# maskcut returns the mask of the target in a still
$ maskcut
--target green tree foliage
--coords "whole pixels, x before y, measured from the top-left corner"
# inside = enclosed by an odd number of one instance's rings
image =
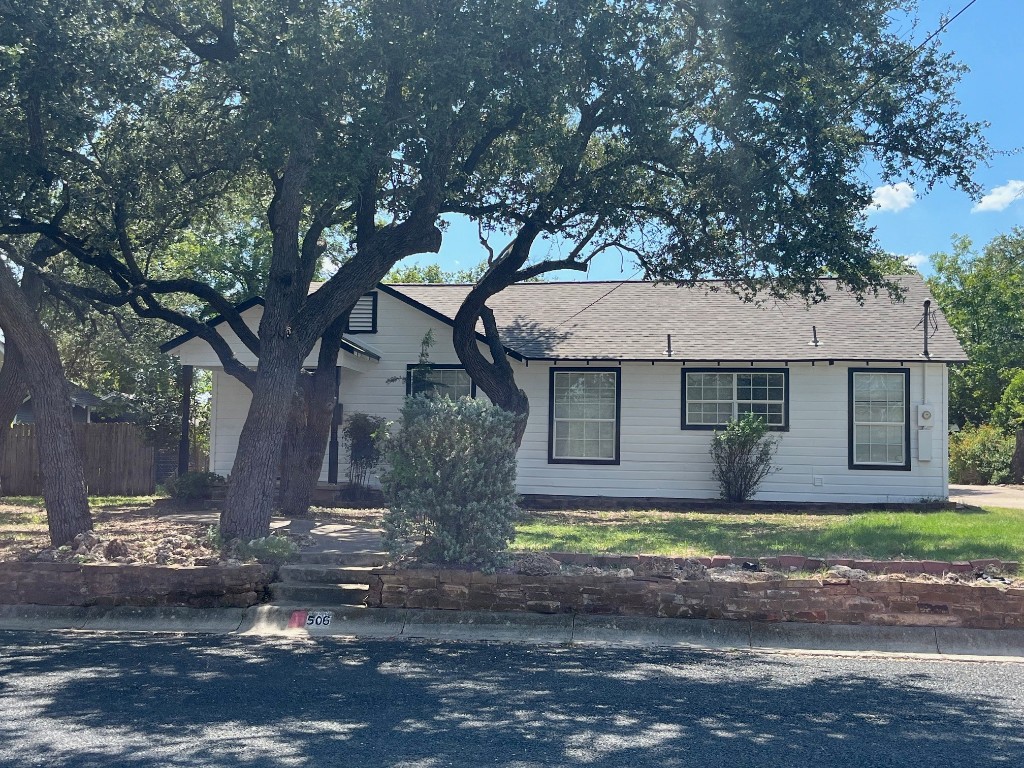
[[[955,238],[951,252],[935,254],[932,258],[935,274],[928,282],[947,320],[956,333],[969,358],[967,365],[953,367],[950,371],[950,418],[960,425],[989,423],[1012,378],[1024,367],[1024,229],[1015,228],[1008,234],[997,236],[978,253],[968,237]]]
[[[950,435],[950,481],[955,483],[974,484],[996,484],[1008,482],[1015,443],[1013,438],[994,425],[985,424],[980,426],[968,426]]]
[[[412,284],[475,283],[486,269],[486,261],[474,268],[465,270],[445,271],[436,263],[422,265],[418,264],[399,265],[392,269],[382,282],[396,284]]]
[[[404,257],[439,249],[444,214],[469,214],[486,233],[515,235],[515,248],[498,252],[488,273],[502,286],[560,268],[584,269],[591,258],[612,248],[628,249],[651,277],[675,279],[717,274],[748,290],[815,291],[813,277],[826,271],[860,290],[880,282],[874,239],[862,213],[872,193],[857,169],[872,160],[885,177],[930,185],[943,178],[972,192],[971,171],[988,152],[979,126],[959,114],[952,90],[962,69],[933,42],[920,49],[889,28],[889,13],[905,6],[901,0],[835,0],[782,4],[774,0],[713,0],[697,3],[510,0],[370,0],[256,4],[225,0],[156,3],[140,0],[2,0],[0,42],[9,63],[0,72],[0,234],[42,234],[106,278],[101,298],[93,285],[84,293],[178,325],[210,343],[225,369],[253,391],[221,522],[226,535],[255,538],[268,532],[274,477],[302,362],[328,329]],[[191,268],[162,272],[160,257],[205,213],[246,189],[264,202],[271,247],[261,328],[248,330],[225,293]],[[210,329],[166,298],[191,294],[227,322]],[[534,243],[547,237],[569,245],[563,254],[523,270]],[[239,362],[221,332],[229,327],[259,360],[256,369]],[[326,254],[341,266],[318,291],[307,294]],[[469,330],[487,316],[477,295],[463,320]],[[495,403],[506,403],[471,360],[472,374]]]
[[[772,464],[778,441],[770,434],[763,419],[750,412],[737,420],[730,420],[722,431],[716,431],[712,438],[710,451],[713,464],[713,477],[719,484],[722,499],[732,502],[743,502],[754,496],[764,479],[775,470]]]
[[[1014,432],[1024,428],[1024,368],[1011,372],[1012,375],[999,401],[993,410],[992,423],[1008,432]]]
[[[518,513],[515,485],[516,461],[512,435],[515,417],[482,400],[415,396],[406,399],[398,434],[389,439],[386,456],[389,467],[382,477],[382,485],[389,508],[384,518],[385,544],[393,554],[406,551],[411,542],[421,541],[416,555],[429,562],[494,565],[514,536],[514,521]]]

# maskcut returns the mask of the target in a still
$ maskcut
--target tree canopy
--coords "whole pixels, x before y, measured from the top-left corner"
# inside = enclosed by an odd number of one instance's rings
[[[1015,228],[1008,234],[997,236],[978,252],[968,237],[954,238],[952,252],[935,254],[931,259],[936,273],[929,280],[929,285],[948,321],[957,334],[969,358],[969,363],[950,370],[950,419],[959,425],[989,423],[1009,384],[1024,368],[1024,228]],[[1014,403],[1006,401],[1000,410],[1007,427],[1013,421]],[[1022,392],[1021,385],[1017,384],[1013,391]]]
[[[927,188],[942,180],[975,192],[970,173],[987,152],[980,125],[960,114],[952,89],[963,69],[933,41],[919,49],[889,28],[888,13],[904,7],[902,0],[706,0],[672,3],[594,0],[357,0],[345,4],[314,0],[299,5],[219,0],[156,3],[149,0],[0,0],[0,155],[0,236],[43,235],[103,278],[105,285],[70,286],[42,269],[49,288],[121,306],[193,331],[217,350],[225,370],[249,385],[253,395],[225,505],[226,534],[263,535],[267,528],[281,436],[305,356],[357,300],[405,256],[439,249],[444,213],[468,214],[486,235],[511,237],[512,245],[491,255],[489,272],[506,284],[562,268],[584,269],[591,259],[613,248],[630,253],[650,277],[675,280],[722,276],[747,290],[815,292],[815,276],[828,272],[859,291],[881,283],[877,247],[863,213],[872,192],[858,170],[872,162],[886,180],[912,180]],[[251,192],[264,203],[271,258],[264,266],[264,314],[256,332],[244,325],[228,293],[195,268],[164,258],[188,239],[194,226],[235,196]],[[187,294],[227,320],[215,329],[178,308],[167,297]],[[256,369],[239,362],[220,331],[229,328],[260,361]],[[535,242],[567,243],[564,253],[528,265]],[[340,267],[316,293],[307,292],[326,255]],[[494,283],[466,311],[472,328]]]

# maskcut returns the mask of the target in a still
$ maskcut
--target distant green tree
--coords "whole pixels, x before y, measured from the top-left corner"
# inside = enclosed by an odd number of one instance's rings
[[[485,259],[475,266],[467,269],[448,271],[444,271],[439,264],[435,263],[423,265],[418,264],[400,265],[392,269],[382,282],[393,284],[475,284],[487,270],[488,264]]]
[[[1024,228],[1015,228],[1008,234],[997,236],[978,253],[968,237],[954,238],[952,252],[935,254],[931,259],[936,274],[927,280],[947,320],[956,333],[969,358],[969,363],[950,370],[950,417],[956,424],[984,424],[992,420],[996,408],[1015,373],[1024,367]]]

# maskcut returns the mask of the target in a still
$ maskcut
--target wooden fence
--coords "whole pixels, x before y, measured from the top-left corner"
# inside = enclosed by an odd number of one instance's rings
[[[146,443],[137,426],[125,423],[94,423],[90,424],[75,424],[75,435],[82,452],[87,491],[91,495],[146,495],[154,492],[154,449]],[[42,491],[42,480],[40,475],[36,439],[36,426],[29,424],[11,426],[8,432],[5,460],[0,470],[0,481],[4,495],[39,495]]]

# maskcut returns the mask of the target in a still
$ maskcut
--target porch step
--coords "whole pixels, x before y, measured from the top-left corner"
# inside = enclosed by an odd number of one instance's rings
[[[368,584],[339,584],[333,585],[287,582],[278,582],[269,585],[274,602],[292,604],[303,604],[311,606],[356,605],[362,605],[368,594]]]
[[[371,552],[349,553],[328,550],[317,552],[304,552],[299,555],[296,565],[328,565],[340,567],[376,567],[384,565],[386,560],[386,554],[382,552]]]
[[[369,574],[374,570],[374,566],[351,566],[326,564],[301,563],[282,566],[279,570],[279,579],[285,583],[346,584],[366,584]]]

